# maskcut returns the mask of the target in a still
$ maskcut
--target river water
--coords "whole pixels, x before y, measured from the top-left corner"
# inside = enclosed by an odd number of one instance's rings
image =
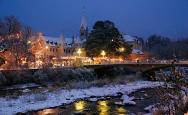
[[[82,100],[78,100],[68,105],[62,105],[57,107],[51,108],[47,108],[35,111],[30,111],[26,113],[20,113],[17,115],[21,114],[34,115],[122,115],[134,113],[135,114],[144,114],[148,112],[144,109],[149,106],[157,103],[161,101],[160,100],[159,98],[156,90],[151,88],[146,88],[148,89],[142,89],[138,91],[132,93],[128,96],[133,96],[135,99],[132,101],[136,102],[136,105],[121,105],[117,104],[117,102],[121,102],[121,96],[111,97],[100,97],[100,99],[96,101],[91,101],[86,99]],[[185,70],[182,72],[186,75],[188,75],[188,68],[184,68],[180,70]]]
[[[136,102],[136,105],[120,105],[116,103],[123,101],[119,98],[122,96],[110,97],[102,97],[97,101],[93,102],[86,99],[84,100],[78,100],[75,102],[68,105],[63,105],[56,107],[52,108],[48,108],[40,110],[34,111],[30,111],[26,113],[20,113],[16,115],[20,115],[24,114],[31,115],[123,115],[132,113],[136,113],[136,114],[140,113],[144,113],[148,112],[144,110],[144,108],[157,102],[158,98],[155,93],[156,93],[155,90],[151,89],[142,89],[140,90],[130,94],[129,96],[133,96],[135,97],[134,101]]]
[[[121,95],[120,96],[112,97],[98,97],[98,100],[94,101],[87,99],[78,100],[72,103],[67,105],[63,105],[56,107],[50,108],[46,108],[39,110],[33,111],[29,111],[25,113],[17,113],[17,115],[62,115],[123,115],[132,113],[139,114],[143,114],[149,112],[144,109],[144,108],[157,103],[159,102],[159,98],[157,95],[155,90],[151,88],[146,88],[148,89],[141,89],[138,91],[132,93],[128,96],[133,96],[135,99],[132,101],[136,102],[136,105],[120,105],[116,103],[118,102],[122,102]],[[5,97],[6,95],[10,95],[10,90],[6,90],[2,92],[4,93],[0,93],[1,94],[0,96]],[[32,90],[36,90],[40,92],[40,87],[38,86],[33,87],[27,89]],[[12,94],[13,92],[18,93],[22,93],[22,90],[18,91],[13,89],[11,93]],[[185,74],[186,74],[187,76],[188,70],[187,68],[183,68]]]

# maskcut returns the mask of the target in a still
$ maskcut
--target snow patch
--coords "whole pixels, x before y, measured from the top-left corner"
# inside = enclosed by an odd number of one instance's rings
[[[123,100],[123,104],[127,105],[125,104],[130,105],[136,105],[136,102],[132,101],[132,100],[136,98],[132,97],[127,96],[129,95],[124,95],[120,98]]]
[[[39,85],[32,83],[28,83],[30,84],[24,84],[14,85],[9,87],[5,87],[4,90],[9,90],[22,89],[30,88],[39,87]]]

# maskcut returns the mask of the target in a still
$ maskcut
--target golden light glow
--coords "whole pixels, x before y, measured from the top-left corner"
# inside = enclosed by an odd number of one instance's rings
[[[78,56],[79,54],[79,57],[82,52],[80,48],[77,50]]]
[[[25,64],[27,63],[26,60],[24,60],[20,63]]]
[[[125,115],[126,111],[125,109],[126,108],[121,107],[117,108],[117,111],[118,115]]]
[[[123,58],[121,57],[119,57],[119,61],[123,61]]]
[[[85,109],[86,103],[86,102],[82,100],[74,103],[75,109],[76,110],[81,112]]]
[[[48,49],[50,47],[47,46],[44,48]]]
[[[38,114],[39,115],[58,115],[59,111],[58,109],[44,109],[46,110],[39,111]]]
[[[31,41],[30,40],[26,43],[31,44]]]
[[[126,50],[124,49],[126,48],[123,47],[119,48],[120,53],[121,52],[124,52]]]
[[[102,49],[101,54],[103,57],[106,55],[106,52],[103,50]]]
[[[43,62],[41,60],[37,60],[36,63],[38,65],[42,65]]]
[[[188,112],[184,114],[184,115],[188,115]]]
[[[110,102],[106,101],[98,101],[97,110],[98,108],[99,114],[100,115],[108,115],[108,111],[110,110],[110,106],[108,106],[108,103]]]

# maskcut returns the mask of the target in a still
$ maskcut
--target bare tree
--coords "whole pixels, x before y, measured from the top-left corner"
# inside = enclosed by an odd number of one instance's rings
[[[32,33],[32,29],[30,27],[26,27],[22,26],[21,22],[15,17],[13,16],[8,16],[10,17],[6,17],[2,22],[1,20],[0,32],[3,36],[2,37],[1,42],[7,50],[8,51],[9,51],[14,58],[15,60],[13,64],[12,63],[12,67],[20,67],[22,57],[23,58],[27,58],[29,53],[28,50],[28,45],[27,43],[30,36],[31,38]]]
[[[16,33],[21,31],[22,30],[22,26],[20,22],[16,17],[12,16],[9,16],[5,18],[6,32],[8,34]]]

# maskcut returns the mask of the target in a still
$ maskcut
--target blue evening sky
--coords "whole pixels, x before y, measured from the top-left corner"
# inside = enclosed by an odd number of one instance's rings
[[[174,38],[188,37],[188,0],[0,0],[0,18],[11,15],[15,16],[25,24],[30,26],[36,31],[40,31],[47,35],[52,36],[58,36],[62,33],[69,37],[74,34],[78,35],[82,14],[83,16],[83,6],[85,6],[85,13],[88,23],[89,29],[91,29],[94,23],[98,20],[110,20],[114,22],[121,32],[128,34],[133,35],[141,36],[146,38],[152,34],[158,34]]]

